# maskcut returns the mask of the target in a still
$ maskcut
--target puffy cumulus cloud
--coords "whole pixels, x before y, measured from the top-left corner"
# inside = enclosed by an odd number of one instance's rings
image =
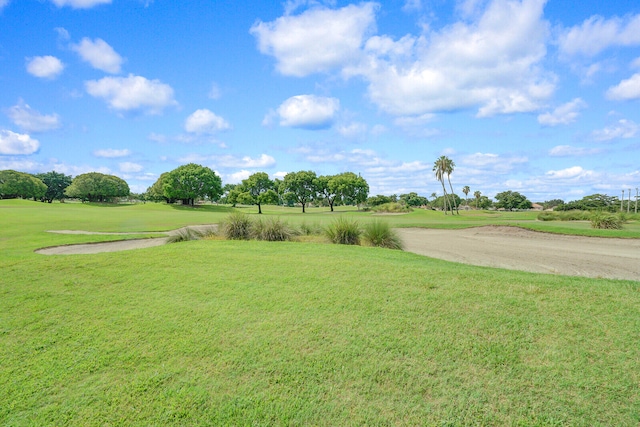
[[[298,15],[285,15],[272,22],[258,22],[252,26],[250,31],[257,39],[260,52],[275,57],[278,71],[285,75],[301,77],[318,72],[326,72],[350,62],[358,55],[366,35],[375,28],[375,13],[378,8],[376,3],[362,3],[358,5],[349,5],[340,9],[312,8]]]
[[[122,162],[120,163],[119,164],[119,168],[121,172],[126,173],[135,173],[140,172],[145,168],[141,165],[136,163],[130,162]]]
[[[551,112],[545,113],[538,116],[538,122],[544,126],[550,126],[567,125],[575,122],[579,115],[579,111],[587,107],[587,105],[581,98],[577,98],[569,102],[558,107]]]
[[[528,162],[528,158],[523,156],[508,156],[491,153],[474,153],[474,154],[463,156],[461,164],[466,166],[478,168],[486,168],[488,167],[506,171],[511,170],[516,166],[523,164]]]
[[[320,97],[312,95],[298,95],[290,98],[283,102],[278,108],[276,112],[280,126],[308,129],[326,129],[332,125],[340,108],[340,102],[337,98]]]
[[[91,96],[105,100],[112,109],[122,111],[143,110],[151,114],[160,114],[165,107],[178,104],[173,98],[174,92],[172,87],[157,80],[149,80],[144,77],[130,74],[128,77],[106,77],[99,80],[86,81],[85,86],[86,90]]]
[[[387,36],[371,37],[364,48],[366,59],[356,66],[347,67],[342,71],[345,76],[362,76],[368,83],[369,98],[382,110],[393,115],[408,116],[478,107],[478,117],[485,117],[494,115],[536,111],[555,90],[555,76],[545,73],[540,65],[546,54],[546,45],[549,35],[549,24],[543,18],[544,0],[525,0],[521,1],[494,0],[470,22],[458,22],[437,31],[429,31],[419,37],[406,36],[396,42]]]
[[[110,4],[113,0],[51,0],[57,7],[61,8],[66,6],[70,7],[74,9],[86,9],[91,8],[98,5],[105,4]]]
[[[92,40],[88,38],[83,38],[79,44],[72,45],[71,48],[80,55],[82,60],[90,64],[93,68],[113,74],[120,73],[123,59],[112,47],[103,40],[99,38]]]
[[[227,182],[233,184],[237,184],[246,179],[251,175],[252,175],[252,172],[247,170],[242,170],[228,175],[227,176],[225,182]]]
[[[60,127],[60,117],[56,114],[44,115],[33,109],[22,101],[21,101],[16,105],[10,107],[7,112],[8,117],[12,120],[14,124],[18,126],[25,131],[30,132],[43,132],[56,129]]]
[[[560,170],[551,170],[546,172],[545,176],[551,179],[556,180],[573,180],[571,181],[589,179],[594,178],[595,172],[590,170],[586,170],[579,166],[575,166]]]
[[[616,46],[635,46],[640,45],[640,14],[635,15],[630,15],[623,18],[615,17],[609,19],[599,16],[593,16],[584,21],[582,24],[565,30],[560,36],[558,41],[561,54],[566,56],[581,55],[589,57],[593,57],[608,48]]]
[[[640,126],[631,120],[621,119],[615,124],[606,128],[592,132],[592,136],[596,141],[603,142],[608,142],[617,139],[628,139],[637,136],[640,130]]]
[[[591,149],[580,147],[575,147],[567,145],[560,145],[554,147],[549,151],[549,155],[555,157],[579,157],[593,155],[598,154],[602,150],[593,148]]]
[[[253,158],[249,156],[238,157],[233,155],[215,156],[208,156],[197,154],[191,154],[178,159],[180,163],[211,163],[217,168],[236,168],[247,169],[266,168],[274,166],[276,164],[276,160],[271,156],[266,154],[262,154],[257,158]]]
[[[613,100],[627,100],[640,99],[640,73],[635,74],[629,79],[621,81],[619,84],[608,89],[606,93],[607,98]]]
[[[60,75],[64,68],[64,64],[56,57],[46,55],[48,56],[38,56],[30,58],[26,58],[26,68],[28,73],[34,76],[41,78],[53,79]]]
[[[29,155],[38,151],[40,146],[39,141],[30,137],[29,135],[16,133],[8,130],[0,130],[0,155]]]
[[[211,134],[227,130],[231,128],[230,124],[226,120],[207,109],[198,109],[186,119],[184,127],[187,132],[199,134]]]
[[[104,158],[117,158],[126,157],[132,154],[129,149],[100,149],[93,152],[94,156]]]

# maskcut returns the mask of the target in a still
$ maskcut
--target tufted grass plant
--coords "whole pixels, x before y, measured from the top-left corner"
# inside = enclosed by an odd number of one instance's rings
[[[252,228],[253,224],[249,215],[241,212],[233,212],[224,219],[221,225],[222,234],[229,240],[250,240],[252,233]]]
[[[330,224],[325,229],[325,235],[332,243],[350,245],[359,245],[362,232],[358,221],[349,219],[341,216]]]
[[[402,250],[404,245],[402,240],[399,236],[389,225],[386,221],[375,220],[365,224],[362,235],[363,240],[367,245],[392,249]]]
[[[252,235],[256,240],[271,241],[289,241],[296,235],[295,231],[291,228],[287,222],[278,217],[270,217],[265,219],[260,218],[253,223],[252,231]]]

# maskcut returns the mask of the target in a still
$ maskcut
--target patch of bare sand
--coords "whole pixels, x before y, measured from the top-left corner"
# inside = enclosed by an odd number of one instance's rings
[[[543,273],[640,281],[640,240],[559,235],[539,232],[513,227],[488,226],[458,230],[414,229],[396,229],[405,243],[405,250],[434,258],[474,265]]]
[[[435,258],[474,265],[543,273],[640,281],[640,240],[570,236],[544,233],[513,227],[488,226],[458,230],[418,229],[396,229],[406,245],[404,250]],[[42,249],[35,252],[49,255],[72,254],[88,254],[136,249],[164,245],[169,237],[155,238],[62,246]],[[199,231],[216,226],[215,225],[189,226]],[[169,235],[175,234],[184,229],[163,233]],[[140,234],[138,233],[94,233],[98,234]],[[87,232],[73,231],[72,233],[78,234]]]

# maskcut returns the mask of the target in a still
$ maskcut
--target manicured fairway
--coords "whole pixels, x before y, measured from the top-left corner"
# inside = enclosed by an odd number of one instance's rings
[[[225,217],[227,207],[185,210],[160,205],[107,207],[0,201],[0,425],[520,425],[637,426],[640,421],[640,283],[530,274],[455,264],[383,249],[302,243],[195,241],[119,253],[47,257],[32,253],[36,248],[55,244],[113,239],[109,236],[51,235],[46,229],[87,229],[97,231],[158,231],[190,224],[215,223]],[[320,214],[303,220],[324,222]]]

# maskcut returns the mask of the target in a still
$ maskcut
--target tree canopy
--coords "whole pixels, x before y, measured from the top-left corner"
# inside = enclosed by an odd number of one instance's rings
[[[47,186],[46,192],[42,198],[42,200],[50,203],[54,200],[61,200],[65,198],[65,189],[72,184],[73,178],[67,175],[53,171],[34,175],[38,178]]]
[[[283,191],[285,194],[285,198],[292,198],[302,205],[302,212],[305,213],[305,208],[306,204],[314,199],[317,195],[317,187],[316,182],[317,176],[315,172],[311,171],[300,171],[286,174],[282,183]]]
[[[506,191],[496,194],[495,198],[497,201],[495,204],[496,208],[500,209],[501,208],[506,210],[525,209],[529,209],[532,207],[532,203],[523,195],[517,192],[511,191]]]
[[[428,198],[420,196],[415,192],[411,192],[407,194],[401,194],[398,199],[402,201],[408,206],[416,207],[428,205]]]
[[[169,172],[163,182],[163,192],[165,197],[169,199],[181,200],[184,205],[194,205],[195,200],[205,198],[215,201],[222,195],[222,183],[221,179],[214,171],[207,167],[192,163],[179,167]]]
[[[70,185],[66,188],[65,192],[66,196],[73,198],[78,198],[83,201],[102,202],[110,201],[114,198],[119,197],[126,197],[131,193],[128,185],[125,181],[118,177],[113,175],[104,174],[96,172],[91,172],[76,176]]]
[[[253,174],[246,179],[242,181],[240,185],[230,190],[232,201],[244,204],[254,205],[258,205],[258,213],[262,215],[261,204],[278,203],[278,195],[274,190],[274,183],[265,172],[258,172]]]
[[[315,182],[318,195],[328,202],[331,210],[333,213],[335,201],[345,205],[356,205],[366,202],[369,190],[369,187],[365,179],[358,175],[352,172],[345,172],[337,175],[327,175],[318,177]]]
[[[16,197],[38,199],[44,196],[47,190],[47,187],[41,180],[34,176],[29,174],[12,170],[4,170],[0,172],[0,198],[18,198]]]

